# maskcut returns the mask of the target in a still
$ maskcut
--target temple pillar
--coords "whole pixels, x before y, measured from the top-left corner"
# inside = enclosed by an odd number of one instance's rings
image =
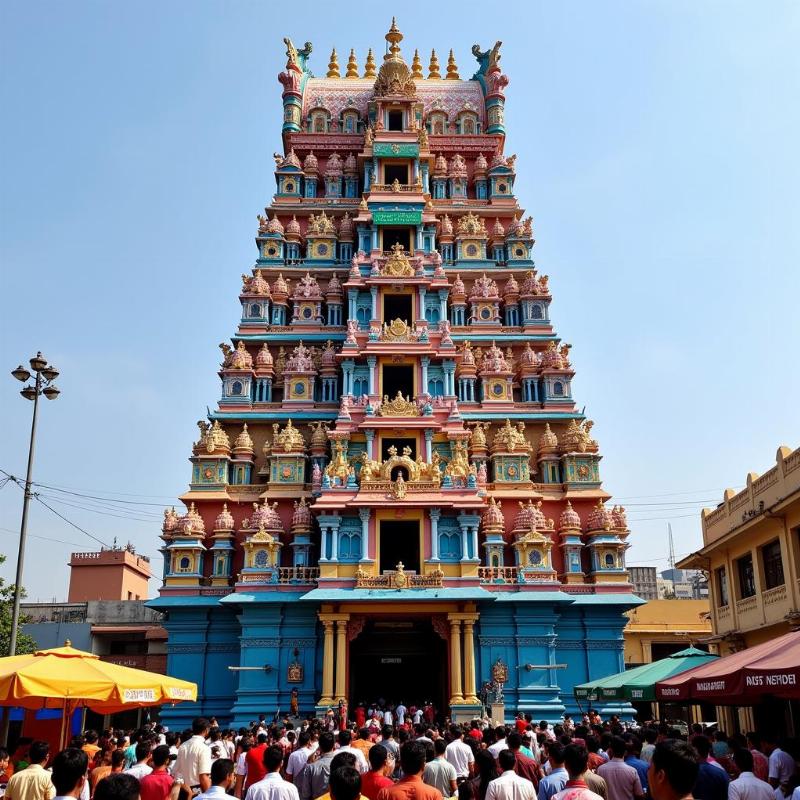
[[[321,618],[324,629],[323,654],[323,674],[322,695],[318,705],[323,706],[329,706],[333,704],[334,674],[334,621],[329,619],[325,619]]]
[[[369,368],[368,381],[368,394],[371,396],[375,395],[376,391],[376,374],[377,356],[367,356],[367,363]]]
[[[347,657],[347,628],[348,618],[338,618],[336,622],[337,627],[336,632],[336,679],[335,698],[337,701],[341,699],[346,699]]]
[[[450,669],[451,687],[450,706],[463,702],[461,668],[461,620],[448,615],[451,630],[450,635]]]
[[[464,620],[464,640],[463,644],[464,654],[464,703],[477,704],[479,701],[476,695],[476,679],[474,637],[474,624],[477,620],[477,616]]]
[[[362,529],[361,538],[362,542],[361,555],[361,561],[371,561],[369,546],[369,523],[371,512],[370,508],[359,508],[359,517],[361,521]]]
[[[427,355],[420,358],[421,372],[421,385],[419,394],[426,393],[428,392],[428,368],[430,364],[430,359]],[[428,457],[428,462],[431,460]]]
[[[425,453],[426,453],[425,460],[429,465],[432,461],[432,449],[433,429],[424,429]]]
[[[430,555],[430,561],[439,561],[438,521],[439,521],[441,514],[441,510],[438,508],[431,508],[429,511],[431,536]]]
[[[375,429],[365,429],[364,433],[365,433],[366,442],[367,446],[366,450],[368,457],[374,459],[375,457],[374,449],[375,433]]]
[[[370,290],[371,292],[371,320],[377,320],[379,319],[377,311],[378,286],[372,286]]]

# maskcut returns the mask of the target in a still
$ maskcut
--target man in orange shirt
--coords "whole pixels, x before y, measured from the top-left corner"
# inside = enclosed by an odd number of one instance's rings
[[[98,751],[102,748],[97,744],[99,737],[97,732],[93,730],[87,730],[84,734],[84,743],[81,749],[86,753],[90,763],[90,766]]]
[[[440,791],[424,783],[422,777],[426,762],[426,751],[424,743],[415,741],[408,741],[401,746],[400,753],[400,763],[404,777],[394,786],[381,789],[376,800],[442,800],[442,795]]]

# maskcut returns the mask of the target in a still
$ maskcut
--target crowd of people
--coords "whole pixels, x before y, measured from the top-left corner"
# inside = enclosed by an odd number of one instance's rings
[[[520,713],[511,725],[493,726],[485,719],[465,724],[433,724],[421,717],[417,723],[401,704],[388,723],[370,724],[366,718],[332,727],[329,718],[267,723],[264,718],[236,731],[219,727],[214,719],[196,718],[191,728],[178,733],[155,724],[127,733],[118,730],[86,731],[52,758],[47,742],[22,740],[12,755],[0,747],[0,785],[7,800],[259,800],[497,800],[800,800],[800,776],[794,741],[780,741],[772,734],[725,735],[721,730],[709,735],[697,724],[686,736],[665,724],[625,725],[616,716],[604,721],[593,711],[575,723],[568,715],[556,726]]]

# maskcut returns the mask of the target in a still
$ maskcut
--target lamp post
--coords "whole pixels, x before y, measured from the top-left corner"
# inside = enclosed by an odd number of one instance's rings
[[[31,496],[32,472],[39,397],[43,395],[50,400],[56,399],[61,391],[52,383],[59,376],[59,371],[47,362],[40,351],[29,361],[31,370],[35,375],[34,381],[28,384],[33,374],[21,365],[11,372],[16,379],[27,384],[19,393],[25,398],[34,402],[24,495],[13,602],[13,607],[8,656],[16,655],[17,632],[19,621],[25,548],[27,532],[27,522],[29,503]]]

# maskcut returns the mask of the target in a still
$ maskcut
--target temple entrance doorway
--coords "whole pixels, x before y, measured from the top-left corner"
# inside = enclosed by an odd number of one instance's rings
[[[412,247],[414,228],[410,227],[402,227],[382,226],[383,238],[383,250],[388,253],[395,244],[400,244],[403,248],[406,255],[410,255],[413,251]]]
[[[350,683],[349,696],[351,709],[361,701],[367,706],[382,699],[395,705],[401,701],[408,707],[415,705],[420,707],[427,701],[432,702],[438,715],[448,712],[447,690],[448,657],[446,643],[434,630],[430,619],[380,618],[365,621],[363,631],[350,643],[349,662]]]
[[[419,520],[381,520],[379,524],[379,546],[380,550],[379,573],[395,570],[398,563],[402,562],[406,571],[414,571],[420,574],[420,551]]]
[[[401,319],[411,326],[412,320],[412,302],[413,298],[411,294],[383,294],[383,318],[384,322],[389,323],[396,319]]]

